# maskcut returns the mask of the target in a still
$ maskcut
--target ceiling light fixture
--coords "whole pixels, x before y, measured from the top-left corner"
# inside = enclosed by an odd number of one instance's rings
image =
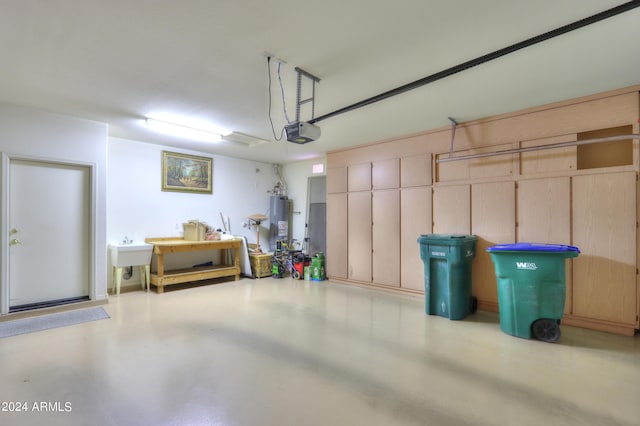
[[[150,129],[157,132],[189,139],[210,142],[217,142],[222,139],[222,135],[218,133],[209,130],[187,126],[183,125],[160,120],[148,118],[146,118],[145,121],[146,126]]]
[[[263,139],[247,134],[235,131],[230,133],[223,136],[222,141],[230,142],[246,146],[252,148],[256,146],[264,144],[270,141]]]

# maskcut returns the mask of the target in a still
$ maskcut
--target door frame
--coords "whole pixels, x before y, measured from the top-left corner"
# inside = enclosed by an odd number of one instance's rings
[[[89,208],[89,255],[89,300],[95,300],[97,280],[96,273],[96,250],[95,246],[96,238],[97,186],[97,163],[65,160],[55,158],[32,156],[2,152],[0,167],[0,315],[9,314],[9,276],[9,246],[10,234],[9,230],[10,192],[11,160],[31,161],[45,164],[79,167],[85,167],[89,169]]]
[[[327,178],[326,174],[324,175],[315,175],[307,177],[307,197],[305,209],[306,209],[305,220],[305,233],[304,238],[311,237],[308,233],[308,226],[310,222],[310,214],[312,201],[312,182],[319,180],[324,180],[325,191],[324,192],[324,199],[323,203],[327,206],[327,194],[326,190],[327,186]],[[327,222],[325,213],[325,241],[324,248],[326,253],[327,244],[326,237],[327,233],[326,228]],[[307,244],[307,249],[311,248],[311,244]],[[305,245],[303,239],[303,248]],[[313,253],[307,253],[310,255]]]

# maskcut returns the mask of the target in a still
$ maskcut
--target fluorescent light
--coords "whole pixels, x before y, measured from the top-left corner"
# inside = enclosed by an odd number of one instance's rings
[[[262,139],[254,136],[239,132],[230,132],[232,133],[225,134],[222,139],[223,141],[230,142],[243,145],[250,147],[254,147],[269,142],[268,140]]]
[[[148,128],[155,131],[184,138],[202,141],[212,142],[216,142],[220,141],[222,137],[221,134],[207,130],[178,124],[165,121],[148,118],[145,121]]]

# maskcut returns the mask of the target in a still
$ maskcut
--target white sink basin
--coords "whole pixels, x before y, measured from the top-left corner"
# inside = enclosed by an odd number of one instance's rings
[[[140,265],[146,265],[150,264],[153,246],[154,245],[142,242],[134,242],[130,243],[113,243],[109,245],[112,266],[117,267],[124,267]]]

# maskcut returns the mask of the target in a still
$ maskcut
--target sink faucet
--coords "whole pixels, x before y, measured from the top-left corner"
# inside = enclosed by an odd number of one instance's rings
[[[123,240],[123,244],[130,244],[134,241],[130,240],[126,235]]]

